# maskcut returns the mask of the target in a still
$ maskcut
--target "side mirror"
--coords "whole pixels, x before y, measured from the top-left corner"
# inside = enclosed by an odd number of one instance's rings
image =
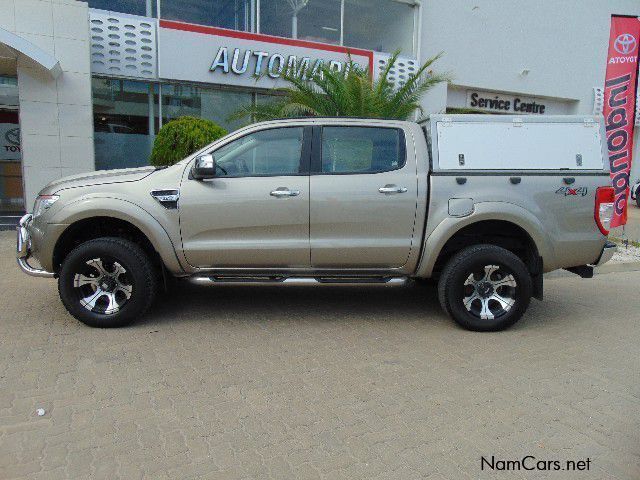
[[[210,178],[214,178],[216,175],[216,164],[215,157],[211,154],[206,154],[196,158],[194,166],[192,170],[192,175],[194,179],[201,180]]]

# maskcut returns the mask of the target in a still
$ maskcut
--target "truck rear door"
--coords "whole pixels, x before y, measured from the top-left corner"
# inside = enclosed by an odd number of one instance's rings
[[[406,264],[411,251],[417,205],[416,159],[414,154],[407,155],[405,133],[402,128],[353,125],[325,125],[314,127],[312,154],[312,174],[310,178],[310,231],[311,265],[316,268],[397,268]]]

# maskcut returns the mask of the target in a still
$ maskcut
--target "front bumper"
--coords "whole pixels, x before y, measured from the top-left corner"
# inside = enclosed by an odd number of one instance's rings
[[[31,240],[28,228],[29,223],[32,221],[32,214],[25,214],[20,220],[17,227],[17,261],[18,265],[23,272],[29,275],[37,277],[52,278],[54,277],[54,273],[32,267],[28,262],[28,260],[31,254]]]
[[[600,266],[609,261],[617,250],[617,245],[611,241],[607,241],[602,251],[600,256],[594,265],[595,266]]]

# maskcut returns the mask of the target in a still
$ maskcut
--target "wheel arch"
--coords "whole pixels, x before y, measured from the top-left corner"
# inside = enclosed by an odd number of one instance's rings
[[[434,271],[441,271],[446,261],[458,252],[467,247],[479,244],[486,244],[498,246],[512,252],[522,260],[532,274],[540,273],[539,257],[540,257],[538,249],[530,234],[522,227],[510,221],[504,220],[481,220],[463,227],[452,234],[443,246],[434,264]]]
[[[484,202],[475,205],[474,213],[464,218],[447,217],[435,227],[425,240],[421,260],[415,276],[422,277],[429,277],[437,274],[442,265],[458,251],[468,246],[483,243],[491,244],[503,247],[519,256],[525,263],[534,276],[555,268],[555,256],[548,236],[544,231],[542,224],[532,213],[516,205],[500,202]],[[518,241],[524,241],[524,250],[515,245]]]
[[[177,257],[174,245],[169,235],[159,222],[147,211],[128,201],[110,198],[92,198],[73,202],[57,213],[50,223],[65,224],[64,228],[56,240],[50,256],[51,262],[50,268],[55,272],[59,271],[60,265],[66,254],[79,243],[101,236],[110,236],[127,238],[139,244],[150,256],[154,257],[171,272],[178,273],[183,270]]]

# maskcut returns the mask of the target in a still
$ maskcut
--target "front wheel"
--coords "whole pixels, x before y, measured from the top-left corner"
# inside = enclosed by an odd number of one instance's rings
[[[62,265],[58,282],[59,294],[66,309],[77,319],[89,326],[101,328],[121,327],[131,323],[144,313],[151,305],[155,296],[157,285],[157,277],[150,260],[143,250],[136,243],[120,238],[106,237],[88,241],[78,246],[68,254]]]
[[[492,245],[477,245],[465,249],[459,252],[448,262],[441,275],[438,286],[438,296],[443,309],[460,325],[470,330],[479,331],[498,331],[510,327],[520,319],[528,307],[532,293],[532,281],[531,276],[521,259],[508,250]]]

